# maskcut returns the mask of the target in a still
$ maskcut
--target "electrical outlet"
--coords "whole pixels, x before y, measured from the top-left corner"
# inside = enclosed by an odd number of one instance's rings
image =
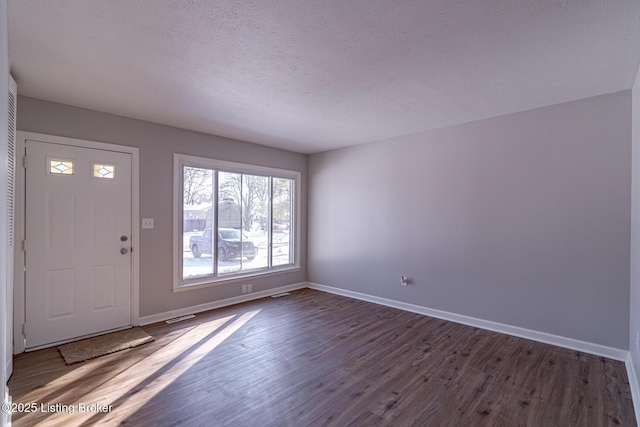
[[[407,276],[401,275],[400,278],[400,282],[401,286],[408,286],[409,282],[409,280]]]
[[[253,292],[252,289],[252,284],[243,284],[241,288],[242,290],[242,294],[250,293]]]
[[[242,294],[248,293],[247,292],[247,285],[242,285]]]
[[[252,289],[252,284],[248,284],[246,285],[247,287],[247,293],[249,293],[253,292]]]

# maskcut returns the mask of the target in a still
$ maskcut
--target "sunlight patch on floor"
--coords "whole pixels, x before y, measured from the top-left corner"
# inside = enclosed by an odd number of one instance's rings
[[[238,316],[234,315],[201,324],[150,355],[109,379],[75,402],[64,402],[69,405],[81,403],[90,404],[112,405],[113,411],[106,414],[84,413],[76,413],[72,415],[65,413],[51,413],[46,419],[47,425],[68,425],[92,421],[124,420],[148,402],[237,331],[261,311],[253,310]],[[75,371],[63,376],[61,380],[71,382],[80,373]],[[62,396],[56,396],[56,402],[63,402]],[[123,383],[131,384],[123,388]]]

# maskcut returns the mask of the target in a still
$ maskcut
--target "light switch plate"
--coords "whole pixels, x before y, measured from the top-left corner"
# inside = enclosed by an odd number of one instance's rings
[[[154,218],[142,218],[142,229],[153,229],[154,227]]]

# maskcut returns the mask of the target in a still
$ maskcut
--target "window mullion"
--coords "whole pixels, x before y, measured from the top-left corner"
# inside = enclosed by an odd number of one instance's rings
[[[212,177],[212,234],[212,255],[213,271],[213,275],[217,277],[218,275],[218,205],[219,207],[218,198],[219,194],[218,181],[218,170],[213,170]]]
[[[295,210],[294,210],[297,203],[296,198],[296,184],[294,180],[289,181],[290,206],[289,211],[290,212],[289,221],[289,263],[292,264],[297,262],[296,255],[294,248],[294,241],[296,237],[295,231],[297,227],[296,220],[296,215],[294,215]]]
[[[272,260],[273,246],[272,229],[273,207],[273,176],[269,176],[268,181],[268,196],[267,223],[267,263],[268,269],[272,269]]]
[[[240,262],[240,271],[243,271],[243,255],[244,249],[243,249],[244,215],[244,185],[245,175],[240,173],[240,199],[239,203],[240,207]]]

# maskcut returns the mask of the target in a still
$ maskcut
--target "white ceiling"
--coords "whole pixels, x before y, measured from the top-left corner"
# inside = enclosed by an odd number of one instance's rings
[[[640,62],[640,0],[458,0],[287,0],[9,0],[9,35],[12,72],[19,83],[19,94],[305,153],[369,142],[547,105],[630,89]]]

